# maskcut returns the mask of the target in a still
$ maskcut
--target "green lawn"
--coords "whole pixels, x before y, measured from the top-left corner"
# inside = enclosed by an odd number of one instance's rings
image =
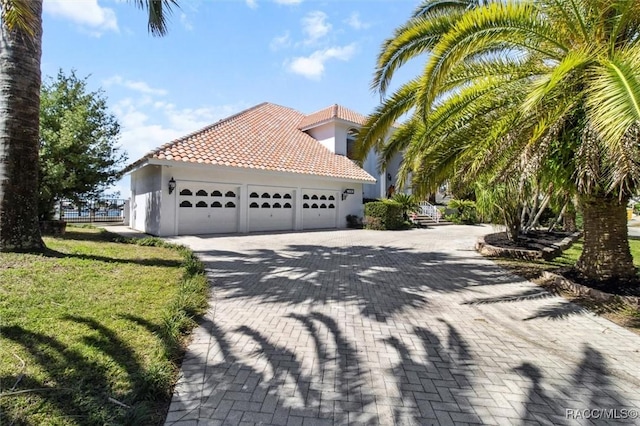
[[[552,261],[551,263],[561,266],[571,266],[575,264],[581,254],[583,245],[581,240],[575,243],[560,256]],[[629,242],[631,253],[636,267],[640,268],[640,238],[629,237]]]
[[[94,229],[70,228],[64,238],[44,238],[49,250],[44,255],[0,253],[0,424],[50,424],[54,425],[91,424],[157,424],[169,399],[185,335],[194,325],[192,317],[201,313],[206,306],[207,283],[200,264],[189,251],[165,244],[154,238],[131,243],[120,242],[114,235]]]

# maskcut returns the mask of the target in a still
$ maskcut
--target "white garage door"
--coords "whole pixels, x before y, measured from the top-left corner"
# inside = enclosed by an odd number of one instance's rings
[[[294,226],[294,203],[293,198],[294,192],[292,188],[267,187],[254,187],[249,187],[249,232],[264,231],[269,231],[292,230]]]
[[[218,184],[184,184],[178,188],[178,235],[193,234],[233,233],[238,231],[238,217],[239,207],[238,187],[234,186]]]
[[[337,228],[337,207],[338,191],[324,190],[317,190],[305,189],[303,192],[303,229],[312,229],[333,228]]]

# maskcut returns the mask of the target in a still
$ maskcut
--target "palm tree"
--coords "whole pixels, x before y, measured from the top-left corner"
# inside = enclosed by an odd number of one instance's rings
[[[640,1],[636,0],[515,0],[487,2],[463,10],[451,9],[445,13],[428,13],[420,19],[413,18],[395,35],[416,41],[428,27],[425,20],[442,30],[426,47],[406,43],[402,55],[404,62],[428,51],[427,63],[422,74],[396,91],[370,116],[358,140],[357,153],[373,148],[381,152],[382,166],[395,153],[405,150],[405,158],[398,177],[401,184],[411,177],[413,187],[424,193],[434,189],[441,181],[453,176],[467,181],[482,180],[490,185],[517,179],[524,182],[544,172],[553,180],[566,183],[568,192],[577,193],[584,218],[584,250],[575,267],[586,277],[593,280],[632,279],[635,273],[627,238],[626,207],[628,199],[637,190],[640,174]],[[374,82],[383,93],[385,88],[384,70],[394,68],[393,42],[383,45]],[[409,117],[386,143],[381,142],[396,121],[409,112]],[[426,0],[425,4],[440,3],[434,0]]]
[[[1,0],[0,5],[0,194],[0,251],[39,251],[45,247],[40,234],[38,219],[38,180],[39,116],[41,76],[40,71],[42,36],[42,0]],[[148,29],[155,36],[163,36],[167,30],[167,15],[176,4],[176,0],[133,0],[135,5],[148,11]]]

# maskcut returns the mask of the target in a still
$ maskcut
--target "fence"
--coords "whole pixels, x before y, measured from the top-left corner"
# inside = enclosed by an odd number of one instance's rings
[[[124,221],[126,200],[122,199],[100,199],[98,200],[84,200],[79,202],[65,201],[60,202],[57,209],[57,213],[60,219],[72,223],[100,223],[104,222],[119,223]]]

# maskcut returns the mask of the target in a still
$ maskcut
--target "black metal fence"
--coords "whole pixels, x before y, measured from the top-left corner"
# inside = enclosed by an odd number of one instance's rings
[[[65,201],[60,202],[57,211],[60,219],[72,223],[90,223],[107,222],[116,223],[124,221],[125,207],[126,200],[122,199],[100,199],[98,200],[84,200],[79,202]]]

